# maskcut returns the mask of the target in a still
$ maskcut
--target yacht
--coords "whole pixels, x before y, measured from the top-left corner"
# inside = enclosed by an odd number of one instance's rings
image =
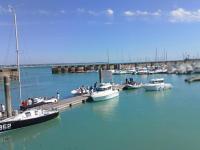
[[[125,72],[127,72],[127,74],[136,74],[136,70],[134,69],[129,69]]]
[[[93,101],[99,101],[111,99],[115,97],[119,96],[119,91],[116,89],[114,89],[112,84],[108,83],[101,83],[97,89],[96,90],[96,91],[91,94],[91,99],[92,97]]]
[[[0,133],[2,133],[6,131],[12,130],[29,126],[40,123],[56,118],[59,114],[60,113],[56,110],[51,110],[33,109],[29,109],[31,110],[27,110],[19,114],[16,114],[16,115],[5,119],[0,121]]]
[[[172,88],[172,85],[169,83],[165,83],[163,78],[158,78],[160,79],[151,79],[149,83],[144,84],[143,87],[144,87],[146,91],[156,91],[168,89]]]
[[[148,74],[149,73],[147,68],[145,67],[143,68],[138,68],[137,73],[137,74],[141,75]]]
[[[135,83],[131,83],[125,84],[125,85],[123,89],[126,90],[128,90],[131,89],[129,90],[134,89],[138,89],[142,87],[144,85],[141,83],[133,82]]]
[[[127,73],[127,71],[123,70],[116,70],[111,74],[116,75],[128,74]]]

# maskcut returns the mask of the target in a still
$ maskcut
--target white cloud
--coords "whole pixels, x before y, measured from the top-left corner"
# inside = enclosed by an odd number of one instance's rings
[[[169,21],[172,22],[200,22],[200,9],[193,11],[186,10],[183,8],[178,8],[174,10],[172,10],[169,14],[170,16]]]
[[[66,14],[66,11],[64,10],[60,10],[59,13],[64,14]]]
[[[77,11],[79,13],[85,13],[85,9],[83,8],[77,8],[76,12]]]
[[[89,10],[86,12],[90,15],[94,16],[98,16],[99,14],[100,13],[90,10]]]
[[[136,14],[134,12],[127,10],[129,11],[125,11],[124,14],[126,16],[134,16]]]
[[[113,10],[109,8],[109,9],[106,10],[106,15],[111,16],[115,15],[114,14],[114,11]]]
[[[162,11],[159,9],[151,14],[154,16],[161,16]]]
[[[105,10],[99,11],[89,10],[82,8],[78,8],[76,11],[77,13],[82,14],[86,14],[92,16],[103,16],[101,15],[113,16],[114,15],[114,11],[110,8]]]
[[[136,16],[161,16],[161,10],[160,9],[154,12],[144,11],[138,10],[136,11],[132,11],[128,10],[123,13],[125,17],[126,15],[127,17]]]
[[[33,11],[32,14],[35,15],[48,16],[53,16],[62,15],[66,14],[66,11],[64,9],[51,11],[50,10],[40,9],[41,10]]]
[[[50,15],[51,13],[49,11],[45,10],[38,10],[37,13],[41,15]]]
[[[0,15],[5,14],[9,12],[8,8],[6,8],[0,5]]]

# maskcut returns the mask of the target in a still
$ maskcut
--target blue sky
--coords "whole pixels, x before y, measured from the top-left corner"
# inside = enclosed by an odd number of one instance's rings
[[[12,24],[13,19],[11,14],[6,6],[11,5],[15,7],[17,13],[20,43],[20,53],[22,63],[45,63],[94,62],[107,61],[107,55],[109,52],[110,61],[115,62],[140,61],[145,60],[151,60],[155,59],[155,52],[157,47],[159,58],[162,59],[165,51],[168,53],[168,59],[179,59],[188,53],[192,57],[197,57],[200,52],[200,1],[196,0],[169,0],[167,1],[159,0],[107,0],[21,0],[0,0],[0,64],[12,64],[16,62],[15,55],[15,51],[14,30]]]

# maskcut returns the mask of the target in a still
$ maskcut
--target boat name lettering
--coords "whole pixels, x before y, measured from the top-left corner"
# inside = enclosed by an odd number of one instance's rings
[[[0,126],[0,131],[7,130],[7,129],[11,129],[11,124],[3,124],[1,125]]]

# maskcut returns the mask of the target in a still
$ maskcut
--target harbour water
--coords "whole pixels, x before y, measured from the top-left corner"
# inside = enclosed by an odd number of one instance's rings
[[[133,80],[146,82],[152,78],[159,77],[164,77],[168,83],[172,83],[173,87],[171,90],[158,92],[146,92],[142,89],[129,91],[121,91],[119,98],[107,101],[82,104],[71,108],[61,113],[60,117],[54,120],[44,123],[5,133],[0,136],[0,150],[52,150],[56,149],[63,150],[88,150],[92,149],[99,150],[120,150],[124,149],[129,150],[169,150],[176,149],[186,150],[190,149],[195,150],[200,148],[200,100],[199,83],[188,84],[183,81],[188,76],[182,75],[145,75],[143,76],[135,75]],[[59,75],[51,75],[51,68],[26,68],[22,70],[22,84],[23,98],[39,96],[56,96],[56,92],[61,93],[61,98],[65,98],[71,96],[69,91],[81,85],[91,85],[98,80],[98,73],[65,74]],[[14,108],[19,106],[17,85],[16,81],[12,81],[12,96]],[[124,82],[126,77],[130,77],[132,75],[123,75],[119,76],[113,76],[113,81],[119,83]],[[1,83],[0,90],[0,102],[2,103],[4,99],[3,90],[3,86]]]

